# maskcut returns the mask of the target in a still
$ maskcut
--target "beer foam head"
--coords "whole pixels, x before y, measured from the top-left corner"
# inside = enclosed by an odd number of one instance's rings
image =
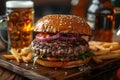
[[[32,1],[7,1],[6,3],[6,7],[9,8],[24,8],[33,7],[33,5],[34,5]]]

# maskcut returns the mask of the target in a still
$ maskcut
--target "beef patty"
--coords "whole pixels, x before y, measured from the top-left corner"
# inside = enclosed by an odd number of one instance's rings
[[[38,55],[43,54],[48,57],[59,57],[57,58],[66,57],[76,57],[81,54],[85,54],[83,53],[88,50],[88,45],[87,41],[83,40],[85,39],[80,39],[76,41],[67,41],[57,40],[53,40],[46,42],[47,41],[43,42],[42,42],[36,39],[34,39],[32,43],[33,49],[37,56]]]

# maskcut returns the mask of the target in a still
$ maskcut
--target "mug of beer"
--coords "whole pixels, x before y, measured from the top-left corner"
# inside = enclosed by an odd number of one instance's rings
[[[27,1],[25,0],[15,0],[17,1],[12,0],[11,1],[7,1],[6,4],[6,18],[7,16],[6,21],[7,26],[8,40],[8,52],[10,52],[11,48],[16,48],[14,49],[19,50],[29,46],[31,44],[33,31],[34,15],[34,11],[33,7],[34,5],[32,1],[28,0]]]

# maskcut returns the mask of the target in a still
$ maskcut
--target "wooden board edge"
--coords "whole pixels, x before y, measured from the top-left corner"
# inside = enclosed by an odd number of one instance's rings
[[[50,79],[42,75],[38,74],[33,71],[24,69],[18,66],[6,61],[2,59],[0,59],[0,66],[11,71],[23,76],[30,79],[35,80],[50,80]]]

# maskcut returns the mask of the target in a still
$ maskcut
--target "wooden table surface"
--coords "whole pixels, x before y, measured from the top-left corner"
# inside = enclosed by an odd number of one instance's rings
[[[0,80],[31,80],[29,79],[36,80],[117,80],[116,77],[116,71],[119,67],[120,69],[120,59],[118,59],[107,61],[104,63],[103,63],[100,65],[95,64],[91,63],[88,65],[84,66],[84,68],[80,67],[79,68],[67,69],[59,69],[55,70],[54,68],[47,68],[42,66],[36,65],[36,68],[35,69],[31,69],[32,64],[28,64],[30,65],[26,67],[25,64],[25,63],[16,64],[16,62],[15,61],[11,61],[3,59],[2,56],[2,52],[0,55]],[[81,72],[81,69],[85,69],[83,70]],[[66,73],[68,74],[65,74]]]
[[[0,80],[31,80],[29,79],[24,77],[10,71],[4,68],[0,67]],[[110,74],[108,75],[105,74],[107,73],[104,73],[99,76],[99,77],[92,79],[93,80],[118,80],[116,77],[116,70],[118,69],[116,69],[106,74]]]
[[[29,80],[29,79],[24,77],[12,72],[13,71],[10,71],[4,68],[0,67],[0,80]]]

